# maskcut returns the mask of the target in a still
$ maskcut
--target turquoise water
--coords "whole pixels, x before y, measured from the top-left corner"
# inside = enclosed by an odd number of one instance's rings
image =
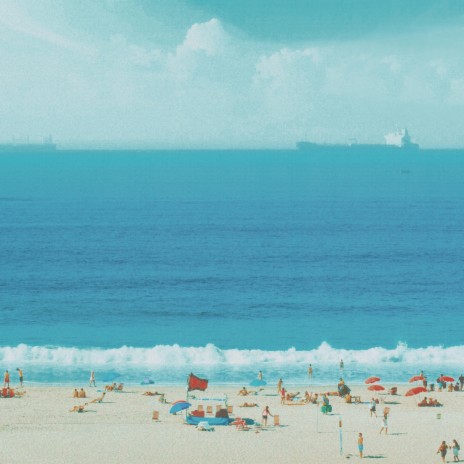
[[[433,374],[446,367],[451,374],[457,374],[464,352],[462,335],[464,291],[464,152],[430,151],[401,155],[303,153],[294,151],[84,152],[0,156],[0,325],[0,368],[25,367],[30,380],[59,382],[86,375],[90,367],[102,372],[102,377],[134,381],[147,375],[168,383],[182,382],[191,369],[220,382],[244,382],[261,369],[270,380],[282,376],[294,382],[304,382],[307,362],[316,365],[320,383],[338,376],[337,362],[344,357],[347,377],[356,382],[373,369],[396,382],[421,368]]]

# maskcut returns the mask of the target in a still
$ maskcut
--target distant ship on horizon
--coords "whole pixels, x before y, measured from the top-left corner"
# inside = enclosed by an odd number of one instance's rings
[[[57,145],[53,142],[52,135],[44,138],[42,143],[29,143],[29,141],[23,142],[18,142],[14,141],[11,143],[6,143],[0,144],[0,153],[8,152],[11,153],[34,152],[57,151]]]
[[[299,150],[309,151],[323,149],[334,151],[350,149],[354,151],[365,150],[374,151],[418,151],[420,148],[418,144],[412,141],[407,128],[402,129],[398,129],[395,131],[384,135],[385,143],[383,144],[360,144],[355,140],[346,144],[323,144],[306,141],[299,141],[296,145]]]

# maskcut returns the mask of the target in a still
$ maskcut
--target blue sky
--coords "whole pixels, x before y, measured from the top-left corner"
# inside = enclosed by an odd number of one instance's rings
[[[464,2],[457,0],[416,1],[326,0],[263,1],[159,0],[0,0],[0,140],[7,141],[13,136],[37,138],[52,133],[61,146],[198,147],[293,147],[296,140],[306,138],[321,142],[346,142],[353,137],[362,142],[382,142],[383,134],[399,126],[407,126],[415,139],[424,146],[462,146],[464,98]]]

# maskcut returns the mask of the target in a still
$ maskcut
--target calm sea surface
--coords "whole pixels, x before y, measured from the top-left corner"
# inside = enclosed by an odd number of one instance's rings
[[[347,377],[357,382],[374,369],[396,382],[422,368],[433,373],[447,365],[451,374],[458,375],[464,355],[464,152],[431,151],[391,155],[302,153],[295,151],[101,152],[61,152],[50,154],[0,155],[0,369],[24,366],[32,381],[65,381],[72,376],[87,376],[87,369],[94,366],[106,380],[121,378],[135,381],[147,375],[165,382],[181,382],[192,369],[219,381],[241,382],[262,369],[272,382],[279,374],[295,382],[304,381],[308,362],[315,364],[321,382],[334,377],[339,358],[344,357]]]

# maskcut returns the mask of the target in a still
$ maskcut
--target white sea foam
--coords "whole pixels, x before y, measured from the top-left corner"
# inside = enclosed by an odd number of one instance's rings
[[[9,366],[24,365],[63,367],[86,366],[149,368],[155,369],[168,365],[172,367],[197,366],[221,367],[272,366],[294,366],[310,363],[327,366],[336,365],[342,358],[346,364],[356,364],[366,366],[392,366],[399,363],[415,366],[461,365],[464,354],[464,346],[445,347],[441,346],[431,346],[423,348],[409,348],[405,343],[400,343],[393,349],[378,347],[360,350],[337,349],[323,342],[319,347],[311,350],[297,350],[293,348],[281,351],[230,349],[221,349],[211,344],[201,347],[184,347],[177,345],[158,345],[151,348],[141,348],[125,346],[110,349],[96,348],[80,348],[53,346],[32,346],[24,345],[0,347],[0,364]]]

